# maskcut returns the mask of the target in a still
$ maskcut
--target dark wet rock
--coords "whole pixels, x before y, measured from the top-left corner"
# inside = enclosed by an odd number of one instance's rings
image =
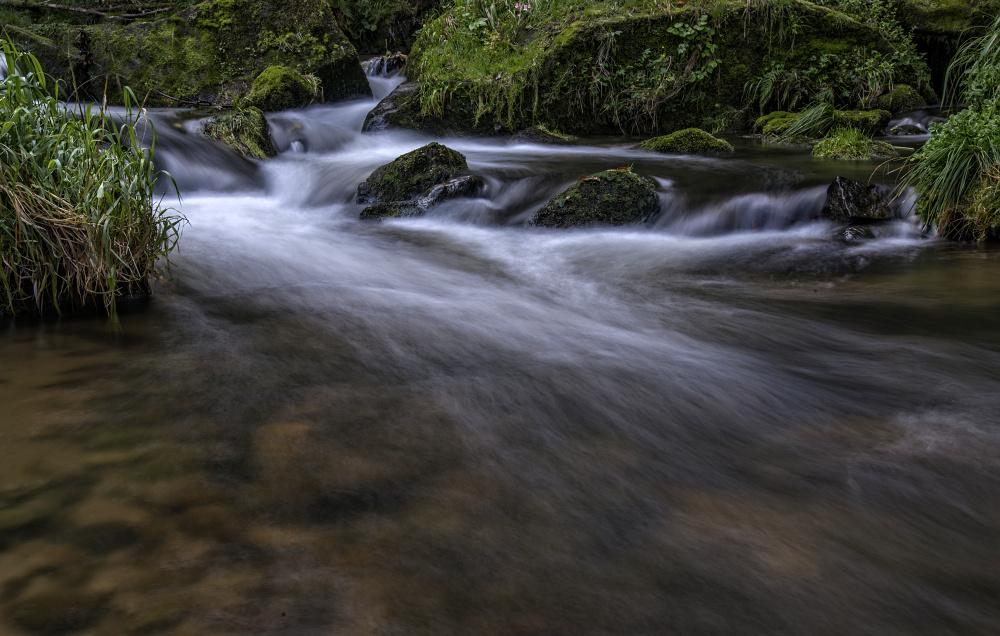
[[[400,52],[393,54],[385,55],[371,59],[366,66],[366,73],[370,76],[390,75],[403,69],[406,63],[407,56]]]
[[[61,634],[86,629],[98,621],[107,609],[107,596],[75,590],[64,590],[58,592],[40,593],[21,598],[9,605],[6,612],[8,618],[19,627],[33,634],[48,635]]]
[[[199,127],[199,134],[225,143],[244,156],[255,159],[265,159],[275,157],[277,152],[269,132],[269,125],[261,109],[252,106],[231,111],[223,115],[204,120]]]
[[[542,126],[533,126],[522,130],[511,137],[512,141],[519,143],[528,143],[550,145],[564,145],[569,144],[577,139],[575,136],[562,134],[548,129]]]
[[[881,96],[876,102],[877,108],[894,113],[898,113],[917,109],[927,105],[923,95],[915,89],[908,85],[896,85],[889,93]]]
[[[879,186],[866,184],[838,176],[828,188],[826,201],[820,216],[838,223],[868,223],[886,221],[896,218],[889,201],[891,200],[887,192]]]
[[[447,180],[432,187],[418,200],[418,204],[426,207],[451,199],[476,196],[485,186],[485,181],[480,177],[473,174]]]
[[[286,66],[271,66],[266,69],[254,80],[251,88],[245,99],[245,104],[258,108],[264,112],[272,112],[305,107],[313,102],[316,98],[316,88],[304,75],[293,69]]]
[[[436,136],[491,136],[510,135],[516,130],[508,127],[506,122],[486,116],[477,117],[477,101],[473,98],[471,88],[465,84],[456,84],[440,116],[423,113],[420,101],[420,86],[416,81],[408,80],[397,87],[377,105],[368,115],[363,126],[363,132],[376,132],[392,129],[413,130]]]
[[[928,131],[917,125],[909,124],[900,124],[902,125],[895,126],[887,131],[887,135],[896,136],[923,135],[928,133]]]
[[[558,195],[535,213],[529,221],[530,226],[564,228],[597,225],[622,225],[645,222],[659,211],[659,200],[655,183],[628,170],[610,170],[593,174],[580,180]]]
[[[357,203],[372,203],[398,201],[409,201],[417,199],[434,186],[445,182],[466,172],[468,167],[465,157],[460,153],[435,142],[431,143],[401,156],[389,163],[379,167],[358,188]]]
[[[834,239],[847,243],[854,243],[877,238],[877,234],[872,225],[852,225],[837,231],[834,235]]]
[[[709,133],[697,128],[689,128],[666,135],[645,140],[634,148],[663,153],[698,154],[713,154],[733,152],[734,148],[729,142],[715,137]]]
[[[382,218],[399,218],[423,215],[430,208],[444,201],[457,198],[476,196],[485,185],[485,181],[480,177],[475,175],[467,175],[449,180],[443,183],[432,186],[425,194],[415,201],[404,201],[382,202],[371,205],[361,210],[360,219],[371,220]]]

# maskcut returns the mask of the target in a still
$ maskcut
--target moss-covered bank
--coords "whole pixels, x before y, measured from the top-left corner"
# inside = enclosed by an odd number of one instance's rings
[[[18,27],[5,25],[4,34],[38,56],[50,74],[65,84],[63,94],[98,100],[106,95],[109,104],[122,104],[122,88],[129,85],[146,106],[176,106],[186,102],[231,103],[268,66],[284,65],[317,79],[321,98],[330,101],[371,93],[354,48],[338,27],[331,6],[320,0],[291,0],[285,3],[268,0],[217,0],[205,2],[160,19],[127,24],[109,23],[82,25],[44,23]]]
[[[489,14],[488,3],[456,2],[423,29],[408,61],[408,75],[419,83],[402,89],[377,121],[382,125],[479,134],[507,133],[540,124],[572,134],[665,133],[689,127],[716,129],[748,123],[758,114],[747,108],[747,85],[771,75],[778,80],[798,72],[801,84],[814,92],[833,88],[842,107],[877,98],[889,85],[866,90],[867,78],[855,71],[874,60],[890,69],[890,82],[921,83],[927,74],[919,59],[896,60],[894,44],[876,27],[839,11],[800,0],[790,0],[780,6],[724,0],[667,6],[652,0],[637,0],[629,13],[600,0],[583,9],[555,1],[544,6],[564,8]]]

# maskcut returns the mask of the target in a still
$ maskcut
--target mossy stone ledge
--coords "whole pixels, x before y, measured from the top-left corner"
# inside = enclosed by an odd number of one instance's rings
[[[389,163],[379,167],[358,187],[356,199],[358,203],[372,204],[381,202],[414,201],[432,187],[464,174],[469,170],[465,155],[436,142],[432,142],[424,146],[403,155]]]
[[[581,179],[554,198],[534,214],[528,222],[529,226],[556,228],[567,228],[603,225],[620,226],[645,222],[659,212],[660,205],[655,182],[625,169],[599,172]]]
[[[687,128],[667,135],[645,140],[634,148],[662,153],[695,154],[708,154],[729,153],[735,150],[729,142],[715,137],[709,133],[697,128]]]
[[[264,112],[271,112],[301,108],[307,106],[315,100],[317,96],[315,87],[304,75],[289,67],[280,65],[268,67],[255,79],[249,92],[245,98],[245,103]]]

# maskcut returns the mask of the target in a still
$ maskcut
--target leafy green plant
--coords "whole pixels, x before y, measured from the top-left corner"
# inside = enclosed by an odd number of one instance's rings
[[[945,122],[931,125],[931,138],[912,156],[902,185],[915,187],[918,193],[915,208],[927,225],[937,224],[939,234],[956,238],[996,238],[1000,235],[1000,180],[997,167],[1000,163],[1000,109],[997,99],[1000,94],[1000,73],[995,66],[1000,57],[1000,16],[983,35],[971,40],[962,47],[949,66],[946,85],[946,95],[966,101],[969,108],[952,116]]]
[[[3,309],[13,313],[33,305],[41,310],[50,305],[57,309],[100,302],[117,325],[116,297],[147,292],[157,259],[174,249],[182,220],[154,200],[154,170],[152,160],[156,136],[147,120],[129,115],[119,122],[86,106],[75,115],[46,92],[46,80],[37,59],[3,42],[4,58],[9,74],[0,86],[0,251],[0,283],[4,293]]]

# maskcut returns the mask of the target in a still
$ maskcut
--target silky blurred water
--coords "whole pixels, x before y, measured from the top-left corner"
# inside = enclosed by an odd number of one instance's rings
[[[272,132],[285,152],[267,164],[248,163],[168,124],[176,114],[162,113],[160,160],[175,175],[188,223],[169,275],[149,304],[124,315],[118,336],[99,317],[7,323],[0,337],[0,633],[187,634],[996,634],[1000,628],[1000,252],[927,240],[908,220],[892,225],[879,240],[849,244],[833,240],[834,227],[816,219],[826,185],[836,174],[866,179],[878,166],[815,161],[805,153],[739,139],[731,159],[651,155],[616,139],[554,147],[485,140],[441,140],[464,154],[488,185],[481,199],[448,202],[420,218],[362,224],[352,193],[372,169],[431,139],[410,134],[359,135],[370,101],[273,115]],[[580,174],[623,165],[658,180],[664,211],[646,227],[563,231],[525,228],[522,221]]]

